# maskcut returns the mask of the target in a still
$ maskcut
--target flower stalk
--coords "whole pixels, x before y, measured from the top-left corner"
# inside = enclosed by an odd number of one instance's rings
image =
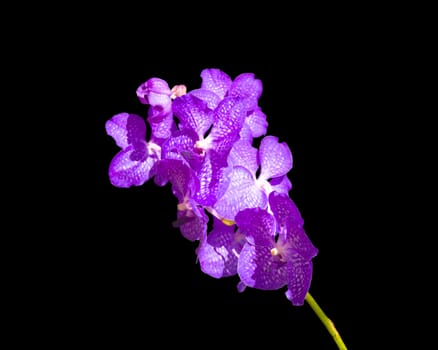
[[[310,306],[324,325],[333,338],[336,344],[340,350],[348,350],[334,324],[327,316],[315,300],[310,293],[307,293],[305,299],[305,300]]]

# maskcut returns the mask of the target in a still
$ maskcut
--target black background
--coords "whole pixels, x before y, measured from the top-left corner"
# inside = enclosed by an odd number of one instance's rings
[[[376,184],[389,181],[379,169],[388,159],[377,145],[384,131],[381,122],[387,111],[383,101],[387,98],[388,62],[385,55],[386,41],[381,36],[377,42],[367,26],[354,25],[354,19],[340,23],[333,21],[305,21],[289,26],[287,20],[273,33],[267,33],[268,25],[261,19],[252,26],[236,29],[233,34],[203,32],[198,28],[164,22],[160,24],[171,29],[169,33],[157,27],[133,23],[129,18],[110,18],[95,27],[92,19],[79,35],[74,31],[63,37],[68,42],[50,59],[57,64],[62,83],[51,87],[54,96],[59,94],[59,128],[67,144],[57,159],[62,176],[53,176],[61,182],[51,187],[63,198],[54,216],[63,223],[60,234],[50,238],[50,245],[55,244],[57,259],[48,258],[49,278],[56,286],[47,293],[56,305],[53,317],[64,344],[78,343],[92,345],[117,344],[119,348],[129,348],[178,345],[182,347],[203,348],[215,345],[229,347],[269,345],[294,349],[337,349],[330,335],[308,305],[295,307],[284,297],[285,290],[263,291],[248,289],[242,293],[237,292],[238,277],[217,280],[200,272],[195,253],[196,243],[186,241],[172,223],[176,216],[176,201],[168,187],[158,187],[151,181],[139,187],[124,189],[112,187],[108,177],[108,166],[119,149],[112,138],[105,133],[105,122],[115,114],[126,112],[146,117],[148,107],[141,104],[136,95],[136,87],[152,77],[163,78],[170,85],[185,84],[190,91],[201,86],[200,72],[206,68],[219,68],[233,78],[242,73],[254,73],[264,86],[259,105],[267,116],[269,133],[288,143],[293,155],[294,165],[289,177],[293,185],[290,195],[298,206],[305,221],[306,232],[320,253],[314,258],[314,271],[310,292],[334,323],[349,348],[357,348],[371,340],[362,320],[376,316],[365,302],[377,292],[378,284],[370,267],[378,240],[378,218],[384,209],[383,197],[376,195]],[[78,30],[84,22],[77,21]]]

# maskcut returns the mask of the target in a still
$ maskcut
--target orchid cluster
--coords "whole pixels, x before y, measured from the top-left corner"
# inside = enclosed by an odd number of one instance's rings
[[[259,105],[259,99],[262,93],[262,82],[252,73],[243,73],[233,79],[219,68],[203,69],[200,75],[202,79],[200,88],[188,91],[185,85],[177,85],[170,89],[167,82],[159,78],[151,78],[139,86],[136,93],[141,103],[148,106],[146,120],[137,114],[123,113],[114,115],[105,125],[107,134],[113,138],[120,149],[109,164],[109,178],[113,186],[124,188],[141,185],[150,180],[160,187],[168,184],[177,199],[176,214],[174,224],[186,239],[198,243],[196,249],[197,260],[203,272],[215,278],[239,276],[238,290],[243,291],[246,287],[268,290],[286,289],[285,296],[295,305],[303,305],[310,286],[312,275],[312,260],[319,252],[309,239],[303,227],[304,221],[296,205],[289,195],[292,185],[287,175],[293,165],[292,153],[287,144],[267,132],[268,125],[266,116]]]

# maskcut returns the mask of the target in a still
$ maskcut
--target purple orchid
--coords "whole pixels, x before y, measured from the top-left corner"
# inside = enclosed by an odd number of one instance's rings
[[[121,149],[113,158],[109,167],[109,177],[112,184],[117,187],[140,186],[153,177],[156,185],[163,186],[169,183],[177,201],[176,219],[173,223],[187,240],[199,242],[196,253],[202,271],[215,278],[220,278],[238,275],[240,279],[238,288],[241,292],[247,287],[269,290],[287,287],[286,296],[294,305],[302,305],[309,289],[312,276],[312,260],[318,252],[305,233],[301,214],[289,195],[292,185],[287,175],[293,165],[292,153],[286,143],[271,135],[266,135],[268,124],[264,113],[258,104],[263,89],[261,81],[252,73],[243,73],[233,79],[223,71],[211,67],[201,72],[201,87],[188,92],[184,85],[177,85],[170,89],[167,82],[159,78],[151,78],[139,86],[136,92],[141,103],[149,106],[146,121],[136,114],[122,113],[113,116],[105,125],[106,131]],[[258,148],[254,147],[253,138],[262,137]],[[146,140],[146,125],[150,127],[150,140]],[[212,220],[212,230],[208,232],[208,220]]]
[[[161,150],[159,145],[152,142],[146,142],[146,125],[143,119],[136,114],[120,113],[108,120],[105,125],[107,134],[113,137],[117,145],[122,149],[115,155],[110,164],[109,169],[109,177],[112,184],[117,187],[126,188],[132,186],[139,186],[145,183],[150,178],[149,173],[152,167],[160,157]]]
[[[176,129],[172,112],[172,99],[185,92],[185,86],[175,86],[174,88],[170,89],[168,85],[164,80],[157,78],[151,78],[139,86],[136,92],[140,102],[150,106],[147,120],[152,130],[151,135],[155,143],[160,144],[166,139],[170,137],[172,132]]]
[[[184,237],[191,241],[200,240],[206,235],[207,231],[208,216],[206,215],[204,210],[193,198],[193,194],[196,193],[199,187],[199,181],[192,169],[180,160],[176,159],[164,159],[154,165],[150,175],[154,177],[154,181],[158,186],[163,186],[169,182],[171,185],[172,192],[178,200],[177,209],[177,219],[173,224],[174,227],[178,227]]]
[[[238,97],[243,103],[246,115],[240,134],[240,138],[251,140],[255,137],[263,136],[266,133],[268,124],[266,120],[266,116],[258,105],[258,100],[262,93],[263,88],[260,80],[255,78],[254,73],[242,73],[232,80],[230,76],[219,69],[212,68],[201,71],[202,84],[200,89],[192,91],[200,98],[210,102],[210,104],[215,108],[220,101],[227,97]]]
[[[204,206],[210,206],[217,200],[219,188],[224,187],[223,182],[227,180],[225,175],[227,166],[227,157],[235,141],[237,141],[246,115],[241,100],[237,98],[225,98],[218,103],[214,110],[209,109],[208,103],[189,93],[175,99],[172,106],[173,113],[179,122],[178,126],[179,130],[163,144],[163,156],[183,160],[194,170],[200,181],[200,188],[196,196],[197,200]]]
[[[256,153],[254,148],[249,143],[244,141],[235,144],[236,149],[230,155],[230,162],[233,166],[230,175],[230,182],[229,186],[222,197],[218,199],[214,206],[215,210],[223,217],[232,220],[239,211],[246,208],[259,208],[266,209],[268,205],[268,196],[273,190],[269,180],[272,179],[283,179],[292,167],[293,164],[291,151],[285,142],[279,143],[277,137],[271,136],[265,136],[261,141],[258,153]],[[288,192],[289,188],[286,180],[282,184],[276,182],[276,190]],[[260,174],[256,178],[256,172],[260,162]]]
[[[214,218],[212,231],[208,235],[206,239],[202,240],[197,250],[197,254],[201,269],[205,273],[216,278],[228,277],[237,274],[237,269],[239,254],[246,240],[244,235],[237,231],[236,225],[227,225],[218,219]]]
[[[268,196],[273,215],[263,208],[250,208],[242,210],[236,215],[235,222],[239,229],[246,237],[246,242],[240,253],[237,270],[243,285],[264,290],[275,290],[284,286],[288,287],[286,294],[287,298],[295,305],[302,305],[309,288],[312,276],[312,258],[316,256],[318,251],[309,240],[303,228],[303,220],[295,204],[287,195],[273,192]]]

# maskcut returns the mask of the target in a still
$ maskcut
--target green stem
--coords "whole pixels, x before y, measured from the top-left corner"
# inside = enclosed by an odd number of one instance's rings
[[[310,306],[319,318],[333,338],[339,349],[343,350],[347,350],[347,348],[344,343],[340,335],[336,329],[334,324],[326,315],[320,307],[315,300],[310,294],[308,292],[305,299]]]

